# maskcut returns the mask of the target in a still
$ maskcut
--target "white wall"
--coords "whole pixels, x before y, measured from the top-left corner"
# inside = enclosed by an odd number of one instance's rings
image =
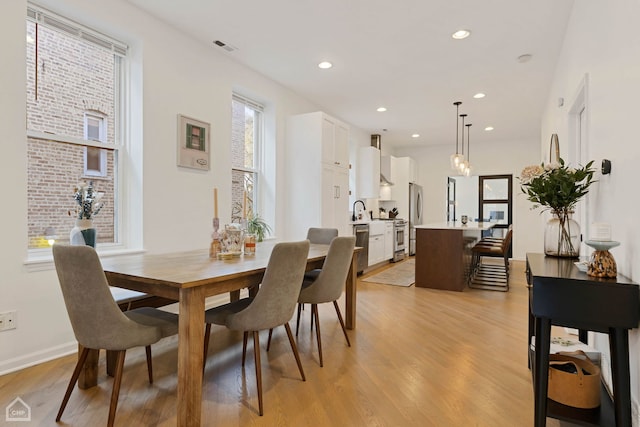
[[[76,0],[40,0],[39,5],[121,39],[132,47],[132,86],[136,119],[133,125],[133,143],[142,141],[143,159],[142,169],[128,178],[142,182],[142,219],[139,224],[143,229],[145,249],[151,252],[165,252],[209,247],[213,210],[212,189],[217,186],[220,207],[221,224],[230,221],[230,99],[233,90],[265,102],[267,119],[266,132],[271,144],[266,154],[276,159],[276,168],[266,172],[275,177],[276,187],[267,189],[267,200],[261,212],[277,232],[285,227],[287,209],[296,202],[285,199],[283,169],[279,165],[288,160],[284,156],[285,119],[288,115],[320,110],[320,108],[278,84],[230,60],[213,47],[194,41],[121,0],[105,2]],[[2,77],[0,81],[0,126],[3,132],[3,154],[0,158],[1,196],[4,201],[3,216],[3,244],[0,250],[0,312],[18,310],[17,329],[0,333],[0,374],[75,350],[75,343],[53,269],[30,273],[23,264],[27,254],[26,208],[25,93],[25,34],[26,0],[3,2],[0,18],[0,37],[2,41]],[[211,123],[211,170],[207,172],[176,168],[176,116],[180,113]],[[362,131],[352,129],[357,142],[364,139]]]
[[[611,251],[617,261],[618,271],[636,281],[640,281],[640,233],[638,225],[640,202],[638,195],[638,165],[640,161],[640,143],[635,130],[640,111],[638,104],[640,97],[640,35],[637,30],[637,19],[640,15],[640,3],[636,0],[619,0],[612,2],[590,0],[575,2],[543,118],[541,152],[548,150],[548,136],[553,132],[558,133],[563,157],[571,153],[571,135],[569,111],[576,93],[587,75],[587,97],[588,111],[587,148],[588,158],[596,160],[596,166],[605,158],[612,161],[612,174],[605,176],[597,174],[598,183],[594,184],[589,194],[590,220],[612,224],[612,239],[621,242],[620,246]],[[640,335],[636,329],[630,332],[632,397],[635,403],[634,426],[640,425],[637,409],[640,387],[639,371]],[[608,354],[607,337],[596,333],[595,342],[598,349]],[[558,107],[557,99],[564,96],[564,107]]]
[[[517,141],[493,142],[474,149],[472,157],[473,173],[477,175],[512,174],[514,199],[513,214],[513,259],[524,260],[527,252],[539,252],[543,246],[542,233],[535,230],[543,230],[544,222],[538,211],[531,210],[531,203],[521,194],[518,177],[525,166],[540,163],[539,139],[533,138],[529,140]],[[406,156],[414,158],[417,162],[419,173],[419,184],[423,186],[424,206],[424,223],[439,222],[446,221],[447,204],[447,177],[451,175],[449,157],[454,149],[453,145],[437,145],[418,149],[397,149],[393,154],[399,157]]]

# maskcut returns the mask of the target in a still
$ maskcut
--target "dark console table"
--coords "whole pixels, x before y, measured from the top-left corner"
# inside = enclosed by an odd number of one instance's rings
[[[616,279],[602,279],[591,277],[577,269],[573,259],[547,257],[543,254],[528,253],[526,267],[527,281],[530,286],[529,301],[529,344],[532,335],[536,335],[533,371],[535,406],[535,427],[545,426],[547,416],[588,425],[602,425],[631,426],[631,407],[628,330],[637,327],[640,319],[640,295],[638,285],[620,274]],[[551,324],[579,329],[583,338],[588,330],[609,334],[614,401],[613,406],[615,421],[604,403],[600,408],[587,410],[573,408],[547,401],[548,372]],[[603,399],[610,400],[603,386]]]

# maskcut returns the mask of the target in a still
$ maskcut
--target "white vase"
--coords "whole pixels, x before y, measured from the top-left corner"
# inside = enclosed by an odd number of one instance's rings
[[[560,212],[552,211],[553,217],[547,223],[545,229],[544,240],[545,244],[544,249],[546,255],[561,257],[579,257],[580,247],[580,226],[572,217],[572,211],[562,211]]]
[[[97,234],[96,230],[91,219],[77,219],[75,225],[72,229],[70,233],[70,245],[87,245],[91,246],[95,248],[96,244],[96,240]]]

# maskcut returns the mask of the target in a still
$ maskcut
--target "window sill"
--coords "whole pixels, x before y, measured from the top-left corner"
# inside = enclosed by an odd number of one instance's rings
[[[23,264],[25,267],[27,272],[32,273],[30,272],[46,271],[55,269],[51,249],[47,248],[48,249],[34,249],[29,251],[26,259]],[[127,248],[117,245],[105,245],[107,244],[99,246],[98,253],[101,258],[124,255],[142,253],[146,251],[143,249],[137,249]]]

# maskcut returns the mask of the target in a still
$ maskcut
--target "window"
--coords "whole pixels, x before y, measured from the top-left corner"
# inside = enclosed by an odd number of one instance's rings
[[[69,232],[74,225],[75,202],[73,198],[74,188],[81,182],[92,181],[96,190],[104,194],[105,206],[93,220],[98,230],[98,243],[120,243],[118,228],[120,218],[118,177],[122,172],[125,145],[123,140],[126,75],[125,69],[127,46],[107,36],[30,3],[27,7],[26,34],[27,112],[27,133],[28,207],[27,211],[29,250],[45,246],[44,231],[54,229],[58,242],[68,242]]]
[[[84,147],[84,175],[94,177],[107,177],[107,150],[95,147]],[[85,113],[84,118],[84,139],[91,141],[105,142],[106,136],[105,117],[96,113]]]
[[[235,94],[232,98],[232,140],[231,144],[232,162],[232,217],[233,221],[239,221],[242,216],[243,203],[246,195],[247,215],[258,214],[258,191],[260,183],[259,153],[263,142],[263,106],[255,102]]]

